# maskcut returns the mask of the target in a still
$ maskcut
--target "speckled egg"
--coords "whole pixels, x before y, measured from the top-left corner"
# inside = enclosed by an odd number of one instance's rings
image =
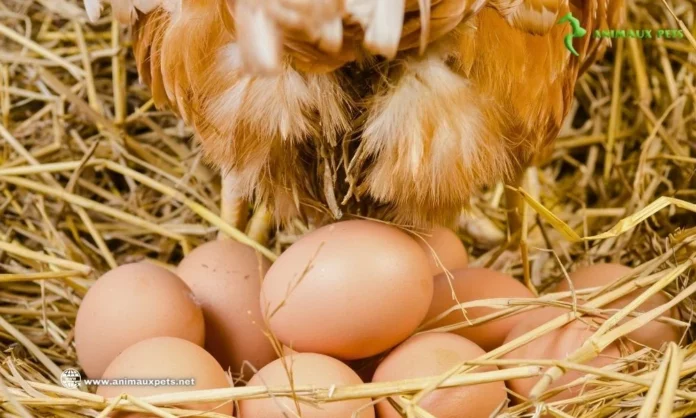
[[[195,249],[179,265],[176,272],[189,286],[202,306],[205,319],[206,331],[205,347],[220,363],[226,371],[229,367],[234,374],[243,371],[246,376],[251,377],[251,367],[242,367],[246,360],[256,371],[278,357],[264,332],[265,327],[259,304],[261,281],[269,266],[269,262],[253,249],[235,241],[226,239],[209,242]]]

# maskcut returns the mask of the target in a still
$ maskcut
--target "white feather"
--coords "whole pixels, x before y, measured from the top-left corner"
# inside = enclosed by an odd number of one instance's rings
[[[367,49],[372,53],[382,55],[390,59],[394,58],[397,54],[403,28],[405,8],[405,0],[381,0],[376,2],[372,18],[366,30],[364,42]]]
[[[113,16],[121,23],[124,24],[131,24],[137,15],[135,8],[131,0],[116,0],[111,2]]]
[[[376,4],[375,0],[346,0],[345,7],[349,19],[358,23],[364,28],[368,26],[374,15]]]
[[[160,6],[164,7],[168,12],[173,13],[181,7],[181,0],[84,0],[84,4],[87,15],[90,21],[95,22],[100,18],[102,9],[102,2],[112,4],[113,13],[117,20],[124,24],[131,24],[137,15],[136,10],[146,14],[151,12],[156,8]]]
[[[282,52],[282,35],[274,20],[267,14],[263,8],[252,5],[247,2],[236,2],[235,13],[235,20],[237,25],[238,39],[244,66],[248,71],[259,74],[268,74],[277,73],[280,68]]]
[[[175,14],[180,12],[182,4],[182,0],[160,0],[162,8],[171,14]]]
[[[135,7],[136,8],[143,13],[149,13],[162,4],[162,0],[132,0]]]
[[[343,39],[343,23],[340,17],[332,20],[324,24],[321,29],[319,47],[324,51],[331,53],[338,53],[342,47]]]
[[[88,18],[91,22],[96,22],[100,18],[102,9],[101,0],[84,0],[84,4],[85,8]]]

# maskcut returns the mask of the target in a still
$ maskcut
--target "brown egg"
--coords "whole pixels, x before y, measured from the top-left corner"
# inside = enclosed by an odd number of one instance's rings
[[[389,382],[422,377],[440,376],[463,362],[475,359],[486,353],[473,342],[457,335],[446,333],[425,333],[410,338],[394,350],[378,367],[372,382]],[[500,381],[483,384],[437,390],[425,397],[418,405],[437,418],[487,418],[503,404],[507,397],[504,383]],[[399,414],[386,400],[376,404],[379,418],[400,418]],[[495,366],[477,368],[481,372],[497,370]]]
[[[508,275],[493,270],[481,268],[459,269],[452,272],[454,277],[451,284],[445,274],[438,275],[434,281],[434,293],[432,303],[426,318],[426,322],[437,317],[457,304],[452,295],[452,287],[459,302],[463,303],[488,299],[511,298],[531,298],[535,296],[521,282]],[[530,312],[493,320],[479,325],[462,328],[452,332],[471,340],[487,351],[493,350],[501,345],[512,328]],[[474,320],[500,311],[499,309],[480,307],[466,308],[466,319],[462,310],[456,310],[443,319],[427,326],[428,330],[444,326],[465,323],[469,320]]]
[[[337,223],[321,228],[305,236],[287,250],[271,267],[262,285],[262,311],[270,317],[270,328],[281,342],[299,352],[316,352],[347,360],[366,358],[389,349],[410,336],[424,317],[432,300],[433,282],[425,254],[411,237],[397,228],[380,223],[360,220]]]
[[[293,382],[294,386],[311,385],[317,387],[324,387],[358,385],[363,383],[356,373],[340,361],[324,355],[309,353],[299,353],[274,361],[259,371],[250,381],[248,386],[285,387],[290,385],[287,369],[292,370]],[[374,408],[370,404],[372,399],[363,399],[326,403],[316,407],[304,403],[300,405],[301,414],[297,411],[295,403],[292,399],[279,397],[275,399],[245,400],[240,402],[240,417],[245,418],[281,418],[293,416],[301,416],[305,418],[352,418],[354,412],[360,411],[356,418],[375,418]]]
[[[98,396],[114,397],[124,393],[139,397],[170,393],[226,388],[231,386],[224,371],[214,358],[201,347],[188,341],[176,338],[160,337],[139,342],[123,351],[108,367],[103,375],[103,379],[142,379],[146,382],[151,379],[155,380],[156,387],[149,381],[147,385],[127,386],[100,386],[97,391]],[[233,411],[233,404],[221,402],[182,404],[181,409],[215,412],[230,415]],[[156,415],[136,413],[119,413],[111,416],[121,418],[134,418],[152,417]],[[193,378],[193,382],[187,381]]]
[[[75,328],[75,343],[79,363],[89,378],[99,378],[110,362],[126,348],[138,342],[155,337],[165,336],[181,338],[202,346],[205,338],[205,328],[202,310],[197,303],[190,288],[178,277],[165,269],[149,263],[139,263],[120,266],[102,276],[89,290],[78,311]]]
[[[217,240],[202,245],[189,254],[178,266],[177,273],[190,287],[203,308],[206,328],[206,349],[215,357],[226,371],[229,367],[233,373],[240,373],[243,368],[243,362],[248,361],[255,369],[244,368],[245,375],[251,378],[252,370],[258,370],[278,357],[269,340],[263,333],[264,323],[259,304],[261,281],[270,264],[258,253],[251,248],[232,240]]]
[[[296,354],[298,354],[298,352],[289,347],[283,345],[281,346],[282,352],[282,356],[286,356]]]
[[[632,269],[618,264],[597,264],[580,268],[569,275],[575,290],[606,286],[631,273]],[[629,334],[628,338],[641,345],[656,349],[660,349],[664,343],[672,341],[677,342],[681,336],[680,329],[662,322],[653,321]],[[670,298],[665,293],[660,293],[651,297],[634,312],[638,314],[647,312],[669,302]],[[610,304],[604,306],[605,309],[620,309],[626,306],[647,289],[639,289]],[[571,290],[567,281],[563,279],[556,287],[555,292],[563,292]],[[678,318],[678,312],[674,309],[665,312],[664,317]],[[629,318],[621,322],[622,323],[633,318]]]
[[[564,360],[584,344],[593,334],[596,328],[582,321],[576,320],[567,325],[545,335],[525,345],[502,356],[501,359],[520,360]],[[507,343],[521,336],[567,312],[566,310],[555,308],[537,309],[533,315],[529,315],[512,330],[505,341]],[[599,356],[585,364],[589,366],[600,368],[611,364],[622,355],[616,343],[606,348]],[[508,388],[527,399],[533,387],[539,381],[540,377],[511,380],[507,382]],[[555,388],[569,383],[583,376],[582,372],[569,371],[549,387]],[[579,395],[583,389],[581,385],[564,391],[549,399],[554,401],[568,399]],[[587,385],[583,390],[587,391]]]
[[[428,257],[431,271],[433,276],[446,272],[468,267],[469,259],[467,251],[459,237],[450,229],[442,227],[438,227],[429,233],[415,238]]]

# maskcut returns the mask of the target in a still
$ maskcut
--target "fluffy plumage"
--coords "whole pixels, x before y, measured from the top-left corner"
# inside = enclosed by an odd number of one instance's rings
[[[512,179],[555,138],[568,111],[578,75],[600,56],[606,45],[586,37],[575,42],[581,58],[572,57],[562,42],[570,28],[555,23],[571,9],[589,31],[620,25],[624,0],[519,0],[160,0],[156,2],[117,0],[111,5],[122,19],[135,19],[134,50],[142,79],[150,85],[156,104],[173,108],[195,128],[209,161],[235,173],[241,193],[273,206],[280,218],[311,214],[336,218],[348,211],[418,226],[449,222],[456,217],[475,189],[495,181]],[[99,1],[86,0],[91,17]]]

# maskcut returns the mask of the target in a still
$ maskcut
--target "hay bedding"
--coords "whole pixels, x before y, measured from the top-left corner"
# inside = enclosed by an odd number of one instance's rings
[[[204,393],[141,399],[106,400],[89,393],[63,389],[58,382],[61,370],[76,364],[72,327],[81,296],[98,275],[119,264],[145,259],[171,267],[191,248],[215,237],[219,231],[253,245],[272,258],[311,226],[296,224],[265,239],[266,216],[262,210],[253,215],[247,235],[228,226],[219,218],[220,179],[200,163],[189,129],[167,112],[157,111],[137,78],[122,30],[107,18],[95,26],[87,25],[78,2],[62,0],[3,0],[0,4],[0,350],[0,415],[10,417],[104,417],[118,402],[119,408],[152,410],[157,416],[175,416],[188,413],[166,406],[193,397],[222,400],[269,396],[263,388],[236,388],[222,394]],[[666,306],[636,318],[629,310],[601,312],[602,305],[639,287],[652,293],[665,289],[679,306],[684,336],[679,346],[667,346],[660,352],[643,349],[603,370],[582,370],[596,375],[574,384],[596,384],[575,399],[545,405],[558,416],[696,416],[696,352],[691,327],[695,286],[692,265],[696,257],[696,205],[689,203],[696,201],[696,42],[692,39],[616,42],[608,57],[580,81],[577,91],[577,104],[547,165],[529,172],[524,192],[529,204],[528,228],[521,251],[507,251],[505,244],[505,214],[501,201],[504,190],[501,185],[477,196],[462,220],[462,236],[481,265],[493,266],[534,282],[541,291],[579,264],[613,260],[636,268],[633,275],[616,291],[599,290],[583,309],[629,321],[599,329],[592,341],[600,348],[670,308]],[[308,401],[402,394],[404,398],[442,383],[447,386],[475,383],[486,376],[466,372],[473,362],[436,381],[421,378],[399,386],[384,384],[345,388],[296,388],[294,396]],[[629,1],[630,26],[696,29],[694,4],[688,0],[653,1]],[[519,364],[488,379],[559,372],[550,366],[581,369],[576,361],[592,351],[591,346],[564,362]],[[514,417],[542,413],[540,403],[529,402],[503,410],[501,416]],[[530,302],[509,300],[500,307],[505,312],[525,308]],[[550,294],[534,304],[550,304],[561,297]],[[562,317],[543,326],[548,330],[569,319]],[[483,360],[496,364],[495,351]],[[410,416],[428,416],[415,407]],[[275,395],[288,395],[287,389],[277,388]],[[544,331],[540,328],[527,337],[533,338]]]

